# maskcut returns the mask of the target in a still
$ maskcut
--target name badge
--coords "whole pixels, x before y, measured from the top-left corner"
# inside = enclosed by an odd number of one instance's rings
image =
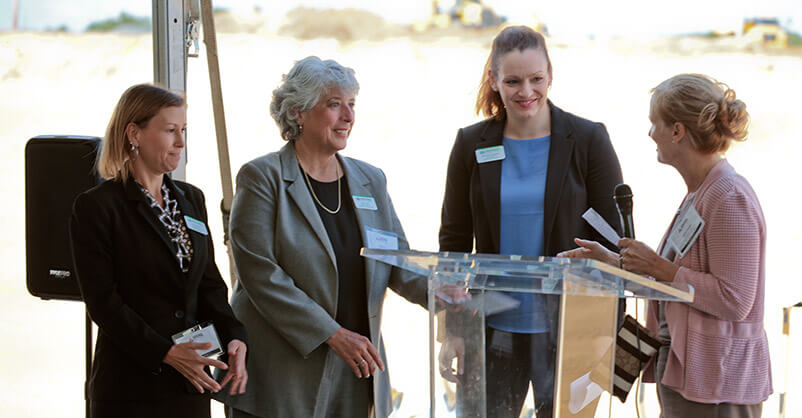
[[[357,209],[377,210],[377,206],[375,201],[373,197],[369,196],[352,195],[353,200],[355,205]]]
[[[668,242],[676,252],[680,258],[684,257],[695,241],[701,233],[705,223],[692,204],[688,204],[681,213],[668,239]]]
[[[370,227],[365,227],[367,243],[366,244],[367,248],[374,249],[398,250],[398,236],[394,233]]]
[[[478,149],[475,152],[476,158],[478,163],[483,163],[501,160],[505,159],[505,154],[504,147],[501,145],[497,146],[489,147]]]
[[[197,343],[210,343],[211,347],[208,349],[197,349],[196,352],[200,355],[206,357],[211,357],[222,353],[222,349],[215,327],[210,323],[206,323],[200,324],[180,332],[173,335],[172,339],[175,344],[179,344],[192,342]]]
[[[187,227],[188,228],[203,235],[208,235],[208,231],[205,224],[203,222],[189,216],[184,215],[184,219]]]

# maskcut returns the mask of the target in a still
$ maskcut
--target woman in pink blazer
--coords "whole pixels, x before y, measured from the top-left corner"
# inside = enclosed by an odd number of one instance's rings
[[[670,78],[653,89],[650,113],[651,127],[649,135],[657,145],[658,162],[673,166],[684,179],[688,191],[656,252],[640,241],[623,238],[619,243],[620,255],[594,242],[577,239],[578,248],[557,256],[592,258],[614,264],[632,272],[650,276],[659,281],[691,285],[696,290],[693,303],[665,302],[650,302],[646,326],[667,341],[644,371],[644,381],[656,383],[663,417],[761,417],[762,404],[772,392],[768,343],[764,328],[765,256],[766,227],[758,198],[746,179],[738,174],[723,156],[732,141],[744,141],[747,135],[748,115],[745,106],[727,86],[703,75],[684,74]]]

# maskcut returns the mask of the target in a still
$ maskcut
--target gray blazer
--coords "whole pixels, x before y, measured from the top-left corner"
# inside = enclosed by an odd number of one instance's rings
[[[335,254],[299,167],[293,145],[288,143],[279,152],[265,155],[244,165],[237,175],[237,189],[230,220],[232,249],[239,276],[231,304],[238,319],[246,325],[249,334],[248,365],[249,380],[246,394],[232,397],[220,392],[215,398],[248,413],[264,417],[326,417],[330,388],[338,383],[330,378],[333,365],[340,358],[324,343],[340,326],[336,321],[338,284]],[[370,196],[375,199],[377,210],[355,209],[358,223],[365,243],[365,227],[372,227],[398,234],[400,250],[409,248],[386,188],[386,178],[381,170],[364,162],[337,155],[343,167],[350,191],[353,195]],[[370,338],[386,363],[380,328],[383,302],[387,286],[408,300],[425,307],[427,283],[424,277],[407,274],[395,267],[365,259]],[[375,375],[373,389],[376,417],[387,417],[391,411],[390,387],[388,372]],[[353,199],[344,197],[343,202],[353,204]]]

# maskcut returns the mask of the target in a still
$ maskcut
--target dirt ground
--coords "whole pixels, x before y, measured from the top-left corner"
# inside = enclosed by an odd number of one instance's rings
[[[799,135],[798,97],[802,96],[802,54],[761,52],[701,40],[665,41],[572,41],[549,39],[555,81],[549,97],[561,108],[606,125],[634,195],[637,236],[655,247],[684,194],[684,184],[673,169],[656,163],[654,143],[647,137],[649,89],[671,75],[684,72],[706,73],[728,83],[747,104],[752,117],[750,140],[734,146],[726,156],[739,172],[748,178],[761,199],[769,230],[765,324],[770,343],[775,392],[764,406],[764,417],[777,417],[779,393],[789,391],[789,416],[802,416],[802,360],[785,361],[786,341],[781,333],[781,308],[802,300],[797,260],[802,241],[802,224],[799,220],[798,160],[802,146]],[[83,417],[83,306],[77,302],[41,301],[28,294],[25,285],[24,146],[29,137],[46,134],[102,135],[115,102],[126,87],[153,79],[150,35],[0,33],[0,195],[4,204],[0,224],[0,335],[4,335],[0,365],[0,415],[10,417]],[[331,38],[304,40],[261,32],[257,28],[247,33],[223,33],[218,40],[233,172],[251,158],[279,149],[283,144],[267,109],[272,91],[295,60],[311,55],[334,59],[355,69],[361,88],[357,103],[357,120],[345,154],[371,162],[385,171],[393,200],[413,249],[435,250],[447,158],[457,129],[479,120],[473,111],[476,88],[490,44],[490,36],[391,36],[378,40],[359,37],[343,43]],[[391,294],[386,302],[384,330],[393,387],[405,393],[398,418],[427,415],[427,314]],[[205,56],[189,61],[188,88],[189,111],[188,180],[206,191],[212,233],[219,243],[222,236],[217,205],[221,195]],[[633,395],[625,405],[613,400],[612,417],[636,417]],[[794,313],[792,349],[798,353],[802,345],[802,313]],[[646,409],[640,416],[658,417],[653,386],[646,385]],[[218,244],[217,259],[222,272],[228,271],[224,248]],[[608,402],[605,394],[597,416],[607,416]],[[785,373],[793,376],[786,390]]]

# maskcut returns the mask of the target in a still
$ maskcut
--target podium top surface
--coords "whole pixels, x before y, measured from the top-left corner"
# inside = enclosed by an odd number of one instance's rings
[[[477,254],[451,252],[426,252],[410,250],[390,250],[361,248],[361,256],[429,277],[441,284],[455,284],[478,290],[556,294],[566,292],[591,295],[611,295],[669,301],[692,302],[695,296],[692,286],[661,282],[623,270],[605,263],[587,259],[518,256],[514,255]]]

